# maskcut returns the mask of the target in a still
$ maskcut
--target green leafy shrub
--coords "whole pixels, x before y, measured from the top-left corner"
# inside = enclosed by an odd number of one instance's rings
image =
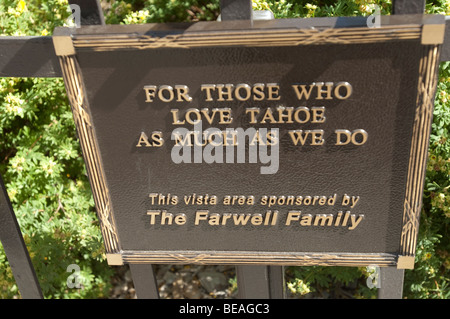
[[[130,1],[106,1],[111,3],[110,9],[106,11],[106,22],[109,23],[135,24],[140,23],[153,23],[195,21],[216,20],[220,12],[220,7],[219,0],[214,0],[210,1],[204,0],[174,0],[170,1],[162,0],[132,0]]]
[[[104,249],[97,219],[95,215],[94,205],[70,109],[62,79],[28,78],[0,78],[0,171],[5,181],[8,193],[20,226],[45,298],[92,298],[107,297],[112,272],[104,260]],[[4,13],[0,19],[1,35],[48,35],[56,26],[63,25],[69,15],[66,1],[9,1],[1,0],[0,11]],[[19,294],[3,251],[0,251],[0,298],[13,298]],[[81,285],[80,289],[68,289],[67,281],[72,272],[68,272],[67,267],[71,264],[77,265],[80,269],[78,280]]]

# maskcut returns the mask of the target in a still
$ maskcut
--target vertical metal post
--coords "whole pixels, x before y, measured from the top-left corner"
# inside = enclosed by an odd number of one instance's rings
[[[281,299],[285,297],[284,290],[284,266],[251,266],[236,266],[237,281],[238,283],[239,298],[244,299]],[[252,6],[251,0],[221,0],[221,21],[234,20],[245,20],[252,21],[253,17]]]
[[[282,299],[285,297],[284,282],[284,266],[260,266],[246,265],[244,266],[237,266],[236,268],[238,291],[238,297],[241,299]]]
[[[131,264],[129,265],[137,297],[140,299],[159,299],[159,293],[156,279],[153,268],[152,264]]]
[[[378,299],[401,299],[403,295],[403,291],[404,271],[403,269],[398,269],[395,267],[381,267],[379,277],[380,283],[380,287],[378,291]]]
[[[285,279],[284,275],[285,271],[285,267],[283,266],[268,266],[269,278],[270,299],[283,299],[286,297],[285,292]]]
[[[268,266],[245,266],[237,266],[236,269],[238,292],[238,297],[241,299],[270,299],[270,294],[269,290],[270,288],[268,274]]]
[[[100,0],[69,0],[69,5],[78,5],[80,8],[80,12],[76,14],[80,14],[80,21],[81,25],[104,25],[105,23],[104,16],[101,7]]]
[[[398,269],[395,267],[381,267],[379,277],[380,283],[380,287],[378,291],[378,299],[401,299],[403,294],[404,273],[404,269]],[[425,8],[426,0],[394,0],[392,6],[392,14],[424,14]]]
[[[251,0],[220,0],[221,12],[221,21],[230,20],[247,20],[252,21],[252,4]]]
[[[0,239],[9,262],[15,280],[23,299],[42,299],[43,297],[38,280],[27,249],[23,239],[22,234],[15,215],[8,196],[2,177],[0,175]]]

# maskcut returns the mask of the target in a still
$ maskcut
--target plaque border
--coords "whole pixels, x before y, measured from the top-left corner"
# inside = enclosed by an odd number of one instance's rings
[[[145,263],[192,264],[225,264],[240,265],[244,264],[313,266],[314,265],[337,266],[396,266],[401,269],[414,269],[414,262],[424,184],[427,157],[439,63],[440,46],[443,40],[444,24],[443,19],[428,23],[424,17],[421,23],[411,23],[382,26],[374,28],[362,27],[340,28],[294,28],[200,31],[156,36],[135,34],[112,34],[107,37],[101,34],[77,34],[76,30],[68,28],[57,28],[53,37],[55,49],[59,59],[65,84],[87,169],[105,247],[108,265],[116,265]],[[403,213],[402,230],[398,254],[382,253],[284,252],[214,251],[146,251],[122,250],[120,243],[102,163],[89,111],[89,103],[76,56],[78,50],[104,51],[137,49],[142,50],[168,47],[187,49],[197,47],[226,46],[283,46],[368,43],[395,41],[401,40],[418,40],[424,46],[419,68],[416,107],[411,145]]]

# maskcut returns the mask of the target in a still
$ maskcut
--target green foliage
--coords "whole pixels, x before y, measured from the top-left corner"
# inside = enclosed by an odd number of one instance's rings
[[[134,0],[130,1],[112,1],[111,8],[106,14],[106,19],[107,23],[139,24],[144,23],[182,22],[186,22],[201,21],[216,20],[220,11],[220,7],[219,0],[173,0],[169,1],[165,0]]]
[[[14,78],[0,78],[0,167],[8,192],[41,286],[45,298],[98,298],[107,296],[112,272],[104,260],[104,249],[93,201],[70,109],[62,79]],[[1,0],[0,11],[7,12],[0,18],[1,35],[38,35],[50,33],[56,25],[64,25],[64,21],[68,15],[66,1],[7,1]],[[3,250],[0,251],[0,298],[12,298],[18,294],[14,281]],[[71,263],[80,266],[79,282],[82,284],[80,289],[68,289],[67,280],[72,273],[66,270]]]
[[[287,288],[291,294],[299,296],[304,296],[312,293],[321,298],[327,297],[332,298],[376,298],[376,291],[367,287],[366,282],[367,277],[370,275],[365,268],[351,267],[331,267],[309,266],[307,267],[289,267],[286,271]]]
[[[350,16],[364,15],[365,16],[373,13],[376,5],[380,8],[382,14],[388,14],[391,10],[391,1],[387,0],[356,0],[352,1],[344,0],[340,0],[336,1],[332,0],[292,0],[294,1],[282,0],[277,1],[271,0],[266,1],[258,0],[254,0],[253,2],[258,9],[270,9],[274,14],[275,18],[293,18],[316,17]]]
[[[426,12],[430,14],[436,14],[449,15],[450,13],[450,1],[448,0],[427,0],[426,3]]]
[[[41,35],[47,35],[51,33],[55,27],[64,25],[66,20],[70,14],[67,8],[67,0],[36,0],[32,1],[16,0],[0,0],[0,35],[24,36]]]

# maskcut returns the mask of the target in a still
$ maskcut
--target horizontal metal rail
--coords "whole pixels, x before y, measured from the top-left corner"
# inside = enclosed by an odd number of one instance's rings
[[[58,60],[53,47],[52,37],[48,36],[24,36],[20,37],[14,36],[9,37],[0,37],[0,77],[62,77],[62,75]],[[442,45],[440,61],[450,61],[450,16],[446,18],[446,28],[444,44]],[[417,13],[417,8],[421,8],[420,4],[418,7],[412,5],[415,1],[404,1],[396,0],[394,8],[394,12]],[[95,14],[87,17],[84,24],[105,24],[100,21],[95,20]],[[71,1],[71,3],[83,2],[81,1]],[[90,12],[83,8],[82,12]],[[236,10],[233,6],[231,10]]]

